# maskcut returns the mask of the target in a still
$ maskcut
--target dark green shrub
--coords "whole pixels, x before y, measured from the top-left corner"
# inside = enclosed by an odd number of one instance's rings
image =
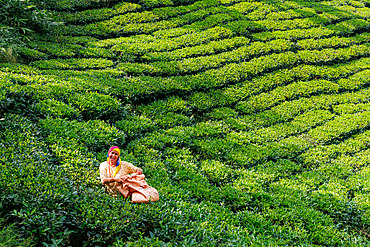
[[[32,0],[27,0],[23,1],[19,0],[0,0],[0,23],[6,26],[11,29],[15,29],[19,34],[25,34],[29,32],[36,31],[40,31],[45,30],[51,19],[48,16],[46,11],[38,8],[36,1]]]
[[[63,175],[66,171],[55,163],[52,156],[47,150],[45,143],[40,140],[38,127],[26,118],[7,114],[0,123],[2,146],[7,147],[1,149],[0,154],[1,163],[4,164],[0,177],[0,186],[2,193],[0,199],[0,213],[8,218],[11,218],[13,222],[17,222],[17,227],[22,233],[21,238],[30,238],[39,245],[43,243],[52,244],[61,246],[65,244],[70,234],[76,230],[75,223],[78,216],[72,211],[75,211],[74,204],[76,197],[75,189],[72,182]],[[14,180],[5,179],[10,177]]]
[[[1,0],[0,3],[0,58],[1,61],[12,62],[16,62],[16,52],[15,47],[23,44],[23,42],[29,40],[33,33],[34,32],[43,32],[47,30],[49,26],[55,24],[49,16],[46,10],[44,10],[41,6],[37,5],[37,0]]]
[[[25,239],[21,238],[19,232],[18,234],[19,229],[17,229],[15,224],[9,225],[7,225],[5,220],[1,218],[0,219],[0,247],[13,247],[20,246],[29,247],[34,246],[34,243],[33,243],[31,238]]]

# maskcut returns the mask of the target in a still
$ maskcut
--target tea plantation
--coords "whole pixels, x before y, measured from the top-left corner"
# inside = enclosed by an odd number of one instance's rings
[[[18,55],[16,63],[0,63],[0,225],[13,227],[21,240],[30,240],[37,246],[369,246],[370,240],[370,0],[141,0],[135,1],[55,0],[44,2],[57,25],[51,26],[47,34],[36,34],[16,50]],[[129,199],[111,197],[99,180],[99,164],[106,159],[106,153],[111,145],[121,146],[123,159],[143,168],[148,183],[160,192],[160,201],[148,204],[132,204]]]

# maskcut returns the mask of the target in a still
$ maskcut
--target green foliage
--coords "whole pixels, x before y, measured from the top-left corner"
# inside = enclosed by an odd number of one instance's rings
[[[23,46],[19,47],[17,47],[17,52],[22,58],[31,59],[29,60],[36,59],[34,60],[39,59],[46,58],[47,56],[47,54],[43,52],[36,50]]]
[[[32,62],[32,65],[41,69],[83,69],[100,68],[104,68],[109,67],[113,65],[113,62],[109,60],[100,58],[91,58],[89,59],[53,59],[42,61],[38,61]]]
[[[19,235],[15,226],[16,225],[6,225],[4,219],[0,219],[0,246],[3,247],[10,247],[23,246],[27,247],[30,246],[34,246],[31,239],[22,240]]]
[[[253,1],[233,0],[169,1],[146,0],[133,2],[96,0],[12,1],[0,13],[15,11],[26,14],[28,20],[16,19],[23,25],[33,18],[30,13],[41,16],[51,10],[53,21],[65,24],[48,27],[44,33],[38,31],[47,18],[26,27],[37,30],[28,40],[18,36],[23,45],[4,47],[1,51],[7,53],[6,62],[20,61],[25,64],[0,63],[0,163],[4,165],[0,171],[0,219],[0,232],[16,245],[59,246],[367,246],[370,226],[369,183],[370,76],[369,41],[369,0],[299,1]],[[160,201],[147,204],[133,204],[122,196],[112,197],[106,191],[99,178],[98,165],[105,160],[108,148],[114,145],[121,146],[123,159],[143,169],[147,182],[160,192]],[[16,36],[7,23],[0,36],[4,44]],[[10,4],[20,4],[21,8],[9,9]],[[17,238],[8,237],[8,232],[16,234]]]
[[[341,47],[348,46],[354,44],[360,44],[364,42],[368,39],[369,35],[369,33],[362,33],[352,37],[336,37],[336,36],[329,38],[316,40],[318,39],[306,39],[297,41],[297,46],[301,49],[320,49],[328,47]]]
[[[132,3],[123,2],[108,8],[90,9],[74,13],[70,13],[69,11],[65,12],[55,12],[53,16],[54,19],[68,23],[72,23],[89,22],[103,20],[107,19],[116,15],[123,14],[127,12],[136,11],[142,7],[140,5]]]
[[[209,55],[219,52],[226,51],[230,49],[236,48],[243,45],[245,45],[250,42],[247,38],[243,37],[234,37],[234,38],[218,40],[216,41],[211,41],[206,44],[202,44],[190,47],[189,46],[171,51],[156,51],[144,54],[141,58],[150,61],[163,61],[178,60],[190,57],[196,56],[200,56]]]
[[[254,39],[259,40],[264,40],[264,41],[268,40],[281,38],[285,38],[289,37],[289,39],[294,40],[308,38],[316,38],[327,37],[335,35],[346,35],[354,33],[358,30],[364,29],[368,28],[369,24],[368,20],[358,19],[350,19],[334,24],[323,27],[314,27],[307,29],[295,29],[284,31],[279,31],[265,32],[254,34]]]
[[[17,58],[17,46],[23,47],[25,41],[29,41],[31,39],[34,32],[46,32],[50,26],[57,24],[49,16],[48,11],[38,5],[38,0],[1,0],[0,3],[0,61],[11,62],[16,62]]]
[[[0,3],[1,8],[0,17],[0,23],[6,27],[4,28],[12,29],[16,30],[18,34],[25,34],[29,32],[35,31],[39,31],[46,27],[50,20],[47,15],[45,10],[39,9],[37,5],[37,1],[27,0],[28,1],[12,0],[7,1],[3,0]]]
[[[235,62],[244,61],[254,56],[272,52],[288,50],[292,45],[284,40],[275,40],[266,44],[258,43],[260,42],[253,43],[249,46],[243,46],[232,51],[209,56],[204,56],[193,58],[183,59],[179,61],[159,62],[155,62],[151,64],[132,64],[128,63],[120,65],[117,67],[133,74],[146,73],[153,75],[161,75],[165,74],[170,75],[177,75],[181,73],[193,73],[207,69],[220,67],[227,62]]]
[[[32,42],[28,43],[28,46],[34,51],[39,51],[45,54],[46,53],[52,56],[61,57],[73,57],[82,47],[81,45],[67,44],[62,45],[57,43],[51,42],[42,42],[38,41],[40,42]]]
[[[35,107],[37,111],[39,111],[42,115],[46,116],[59,117],[67,117],[72,119],[76,118],[79,114],[79,112],[76,108],[69,104],[65,104],[64,102],[53,99],[47,99],[40,101]]]
[[[91,8],[97,8],[109,5],[111,1],[109,0],[50,0],[52,1],[48,1],[44,2],[40,1],[46,8],[60,11],[73,10],[83,10]]]
[[[86,57],[97,57],[106,58],[110,58],[114,57],[114,53],[111,50],[102,48],[94,48],[88,47],[79,51],[80,54]]]
[[[170,0],[159,0],[161,1],[155,0],[142,0],[138,2],[145,6],[149,8],[164,6],[169,6],[173,5],[173,2]]]
[[[143,54],[147,52],[160,51],[166,51],[173,50],[187,46],[196,45],[207,43],[210,41],[229,37],[233,34],[228,30],[221,27],[217,27],[202,31],[202,32],[186,34],[184,35],[170,40],[166,39],[160,39],[159,42],[156,40],[158,42],[152,42],[143,45],[139,43],[127,44],[123,43],[112,47],[112,49],[118,52],[125,54],[131,54],[138,55]]]
[[[82,139],[81,140],[88,149],[96,151],[100,151],[104,148],[116,142],[119,143],[123,143],[125,137],[124,133],[102,121],[97,120],[93,120],[85,122],[79,122],[74,120],[68,121],[63,119],[59,119],[47,118],[47,119],[40,121],[40,125],[44,128],[49,137],[46,140],[51,143],[55,143],[59,141],[63,142],[68,139],[77,141],[76,145],[79,143],[78,139]],[[85,131],[81,131],[82,128]]]
[[[153,120],[144,116],[131,116],[126,119],[119,121],[115,123],[116,126],[130,137],[136,137],[148,131],[150,131],[155,128],[153,121]]]
[[[30,237],[37,243],[47,242],[52,244],[52,239],[60,243],[68,238],[73,231],[74,213],[67,215],[66,212],[73,208],[73,203],[74,199],[73,190],[68,180],[63,177],[63,171],[49,166],[52,162],[52,158],[47,152],[45,143],[39,141],[37,134],[39,131],[35,124],[24,118],[14,115],[7,115],[1,122],[1,133],[2,142],[7,148],[2,148],[0,156],[2,163],[6,165],[1,174],[1,187],[3,192],[1,199],[1,212],[7,212],[8,216],[14,217],[19,223],[17,227],[21,230],[26,238]],[[7,180],[10,176],[14,180]]]

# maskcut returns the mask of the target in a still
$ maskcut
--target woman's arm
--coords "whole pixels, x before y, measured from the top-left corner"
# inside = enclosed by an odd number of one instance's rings
[[[103,184],[114,182],[123,182],[122,179],[123,178],[104,178],[101,180]]]
[[[141,168],[137,168],[136,174],[139,175],[143,173],[142,169]]]
[[[127,167],[127,171],[129,174],[136,173],[138,175],[142,174],[143,172],[143,170],[141,168],[137,167],[132,164],[128,162],[123,161],[125,162],[125,166]]]
[[[108,175],[107,169],[107,165],[106,162],[105,162],[101,163],[101,164],[99,168],[100,170],[100,175],[101,181],[104,185],[105,184],[113,182],[122,182],[121,178],[110,178]]]

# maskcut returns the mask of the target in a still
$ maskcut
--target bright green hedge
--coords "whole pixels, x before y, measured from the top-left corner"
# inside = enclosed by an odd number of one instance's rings
[[[110,8],[91,9],[78,12],[74,13],[66,12],[54,12],[54,20],[61,21],[66,23],[70,23],[89,22],[103,20],[107,19],[116,15],[124,14],[128,12],[131,12],[140,10],[141,6],[137,4],[124,2],[117,4]]]
[[[36,61],[32,63],[32,65],[41,69],[83,69],[100,68],[104,68],[113,66],[113,61],[105,59],[99,58],[92,58],[88,59],[53,59],[42,61]]]

